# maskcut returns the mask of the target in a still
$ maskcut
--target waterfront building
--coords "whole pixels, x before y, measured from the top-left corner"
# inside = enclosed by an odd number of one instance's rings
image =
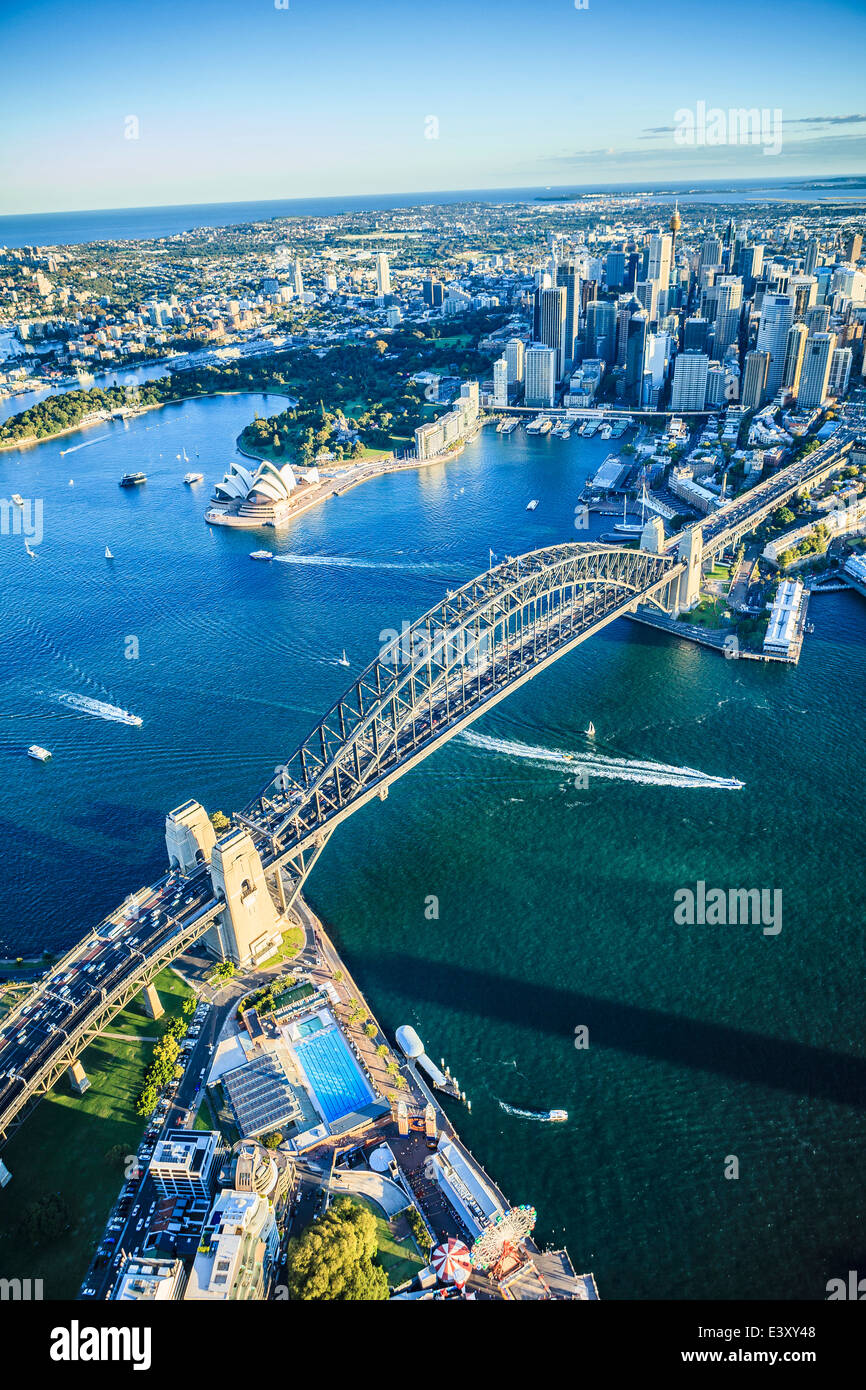
[[[524,381],[524,363],[525,345],[521,339],[512,337],[508,340],[505,347],[505,356],[507,364],[509,386],[520,384]]]
[[[763,645],[764,652],[779,656],[790,657],[793,646],[800,634],[800,623],[804,592],[803,583],[798,579],[786,579],[779,585],[773,605]]]
[[[213,1189],[216,1171],[222,1155],[222,1142],[220,1134],[214,1131],[190,1131],[180,1128],[172,1128],[157,1142],[149,1164],[149,1173],[158,1192],[165,1196],[181,1194],[207,1197]]]
[[[675,411],[702,411],[705,405],[709,360],[705,353],[693,351],[685,351],[677,355],[675,363],[671,399],[671,409]]]
[[[555,357],[555,372],[557,381],[564,375],[566,359],[565,325],[567,293],[564,287],[559,286],[541,290],[541,322],[540,341],[553,350]]]
[[[798,399],[798,405],[802,410],[822,405],[826,399],[832,356],[836,343],[836,334],[821,331],[808,338],[805,347]]]
[[[508,359],[504,356],[495,361],[493,365],[493,404],[498,407],[506,406],[508,402]]]
[[[524,396],[525,404],[529,406],[549,407],[554,405],[555,399],[557,358],[553,348],[542,343],[533,343],[526,350],[524,359],[525,367],[525,381]]]

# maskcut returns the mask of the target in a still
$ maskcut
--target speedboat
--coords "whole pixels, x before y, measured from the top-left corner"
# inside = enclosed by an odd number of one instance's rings
[[[568,1120],[568,1111],[561,1109],[553,1109],[548,1112],[547,1118],[551,1121],[556,1122],[564,1122]]]
[[[12,493],[11,498],[12,502],[16,505],[22,507],[24,506],[24,499],[21,495],[17,493]]]
[[[188,485],[191,485],[203,481],[203,474],[199,472],[188,472],[184,477],[183,482]]]
[[[273,553],[266,550],[258,550],[254,552],[251,552],[250,557],[251,559],[263,561],[269,561],[273,559]]]
[[[539,499],[532,499],[527,505],[526,510],[531,511],[535,510],[539,504]]]
[[[145,483],[147,480],[146,474],[140,471],[124,474],[120,481],[120,486],[126,488],[138,486]]]
[[[52,755],[50,751],[38,745],[32,745],[27,749],[28,756],[41,762],[45,762],[51,759]]]
[[[350,663],[347,657],[345,649],[343,649],[342,656],[338,659],[337,664],[343,667],[349,667]]]

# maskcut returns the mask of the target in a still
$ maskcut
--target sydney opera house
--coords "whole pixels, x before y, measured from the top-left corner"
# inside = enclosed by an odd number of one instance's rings
[[[289,462],[279,467],[275,463],[264,461],[254,468],[237,461],[231,464],[222,481],[216,484],[205,519],[208,523],[251,528],[277,525],[287,519],[319,480],[318,468],[295,469]]]

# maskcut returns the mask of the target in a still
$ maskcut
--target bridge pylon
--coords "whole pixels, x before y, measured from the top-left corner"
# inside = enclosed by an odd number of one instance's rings
[[[268,887],[261,859],[250,834],[238,827],[215,843],[211,856],[210,872],[215,897],[224,899],[225,907],[204,938],[207,948],[220,959],[233,961],[236,965],[246,966],[267,956],[280,942],[286,925],[284,916],[277,910]]]
[[[214,828],[201,804],[190,799],[166,816],[166,847],[171,868],[178,869],[185,875],[191,873],[203,863],[209,862],[216,839]]]
[[[694,607],[699,600],[702,575],[703,551],[703,533],[700,525],[695,525],[685,532],[677,547],[677,557],[686,567],[681,576],[677,601],[678,611],[685,611]]]

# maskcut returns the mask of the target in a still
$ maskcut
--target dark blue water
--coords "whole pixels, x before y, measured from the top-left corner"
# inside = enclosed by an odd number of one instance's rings
[[[276,218],[331,215],[463,202],[507,202],[534,201],[541,195],[599,192],[648,194],[654,201],[669,202],[675,194],[681,203],[698,202],[733,204],[747,200],[804,202],[808,203],[862,201],[866,198],[866,180],[855,178],[844,180],[827,179],[826,185],[817,187],[814,181],[782,180],[772,184],[765,180],[666,182],[662,185],[638,184],[578,184],[555,188],[538,186],[504,189],[447,190],[355,196],[235,202],[12,215],[0,217],[0,246],[19,247],[28,245],[53,246],[108,240],[147,239],[174,235],[198,227],[220,227]]]
[[[812,600],[814,628],[798,668],[733,662],[622,620],[562,659],[339,829],[308,882],[310,894],[387,1030],[413,1023],[436,1060],[444,1053],[474,1105],[454,1111],[466,1140],[513,1199],[537,1205],[541,1239],[566,1241],[578,1266],[595,1269],[603,1297],[823,1297],[828,1279],[845,1275],[863,1253],[861,1148],[864,1140],[863,943],[861,891],[866,602],[854,594]],[[232,458],[237,431],[268,402],[256,396],[195,401],[0,457],[0,494],[44,499],[44,538],[30,561],[18,536],[0,536],[0,822],[6,854],[0,910],[0,953],[64,945],[164,865],[163,815],[188,796],[225,811],[245,805],[343,688],[342,647],[357,670],[376,653],[383,628],[399,628],[486,565],[489,546],[502,555],[571,538],[579,487],[610,447],[603,442],[484,434],[455,462],[366,484],[297,520],[280,538],[207,528],[204,501],[180,483],[189,465],[213,481]],[[754,926],[680,928],[673,923],[673,893],[704,878],[710,885],[781,888],[784,929],[774,938]],[[144,719],[139,729],[72,706],[70,695],[120,707]],[[522,1109],[567,1108],[569,1123],[550,1126],[507,1113],[501,1103]],[[137,493],[117,488],[120,473],[141,466],[150,479]],[[247,558],[264,541],[287,560],[263,566]],[[54,750],[44,767],[24,756],[31,741]],[[739,1158],[740,1178],[724,1179],[728,1155]],[[589,1028],[589,1049],[574,1048],[576,1027]],[[435,894],[440,914],[430,921],[424,905]],[[591,718],[599,734],[595,746],[583,734]]]

